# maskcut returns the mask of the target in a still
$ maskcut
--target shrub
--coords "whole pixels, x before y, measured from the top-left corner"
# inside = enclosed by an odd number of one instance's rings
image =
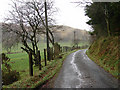
[[[10,71],[4,71],[6,70],[2,71],[2,80],[4,85],[8,85],[14,82],[15,81],[17,81],[20,77],[19,72],[16,72],[15,70],[8,72]]]
[[[10,65],[7,63],[10,61],[10,57],[9,59],[3,52],[2,54],[2,68],[3,66],[2,71],[2,80],[4,85],[8,85],[14,82],[15,81],[17,81],[20,77],[20,76],[19,72],[16,72],[16,70],[12,70]]]

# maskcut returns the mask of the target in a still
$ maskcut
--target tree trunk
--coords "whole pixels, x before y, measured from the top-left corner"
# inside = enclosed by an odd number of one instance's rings
[[[107,29],[108,35],[109,37],[110,35],[110,24],[108,19],[106,18]]]
[[[108,10],[107,3],[105,3],[105,9],[104,14],[105,12],[105,18],[107,26],[108,37],[109,35],[110,37],[110,25],[109,14]]]
[[[44,54],[45,66],[47,66],[46,55],[46,49],[44,49]]]
[[[33,53],[29,52],[29,72],[30,76],[33,76],[33,63],[32,58],[32,54]]]
[[[39,70],[43,69],[40,67],[42,67],[41,64],[41,60],[40,51],[38,51],[38,55],[37,58],[38,56],[39,66]]]

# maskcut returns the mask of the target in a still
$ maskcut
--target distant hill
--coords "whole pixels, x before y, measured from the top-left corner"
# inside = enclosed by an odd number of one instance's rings
[[[54,32],[55,40],[56,41],[73,41],[74,39],[74,30],[75,32],[75,38],[82,41],[88,41],[89,37],[89,35],[88,31],[74,28],[67,26],[59,25],[55,25],[57,26],[54,26],[50,29]]]

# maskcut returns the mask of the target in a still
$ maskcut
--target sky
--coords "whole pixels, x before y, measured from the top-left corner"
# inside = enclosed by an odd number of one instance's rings
[[[55,4],[58,9],[58,15],[56,15],[57,20],[56,20],[58,24],[70,26],[75,28],[82,29],[90,30],[91,29],[89,25],[86,24],[86,23],[89,19],[86,15],[85,17],[85,12],[83,7],[81,7],[74,3],[70,3],[76,0],[55,0]]]
[[[90,19],[86,16],[85,15],[84,8],[82,7],[76,6],[78,5],[74,3],[70,3],[76,0],[54,0],[55,4],[55,6],[56,6],[58,10],[57,14],[55,14],[56,24],[59,25],[64,25],[69,26],[71,27],[80,29],[89,31],[90,30],[91,30],[90,26],[85,23]],[[4,19],[4,16],[5,18],[8,14],[8,10],[12,9],[11,8],[11,6],[9,5],[11,2],[11,0],[1,0],[0,3],[0,21],[1,23]]]

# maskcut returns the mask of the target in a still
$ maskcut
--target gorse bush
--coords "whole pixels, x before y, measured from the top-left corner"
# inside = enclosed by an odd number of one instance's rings
[[[9,59],[3,52],[2,54],[2,80],[4,85],[8,85],[14,82],[15,81],[17,81],[20,77],[19,72],[16,72],[16,70],[12,70],[10,65],[7,63],[10,61],[10,57]]]

